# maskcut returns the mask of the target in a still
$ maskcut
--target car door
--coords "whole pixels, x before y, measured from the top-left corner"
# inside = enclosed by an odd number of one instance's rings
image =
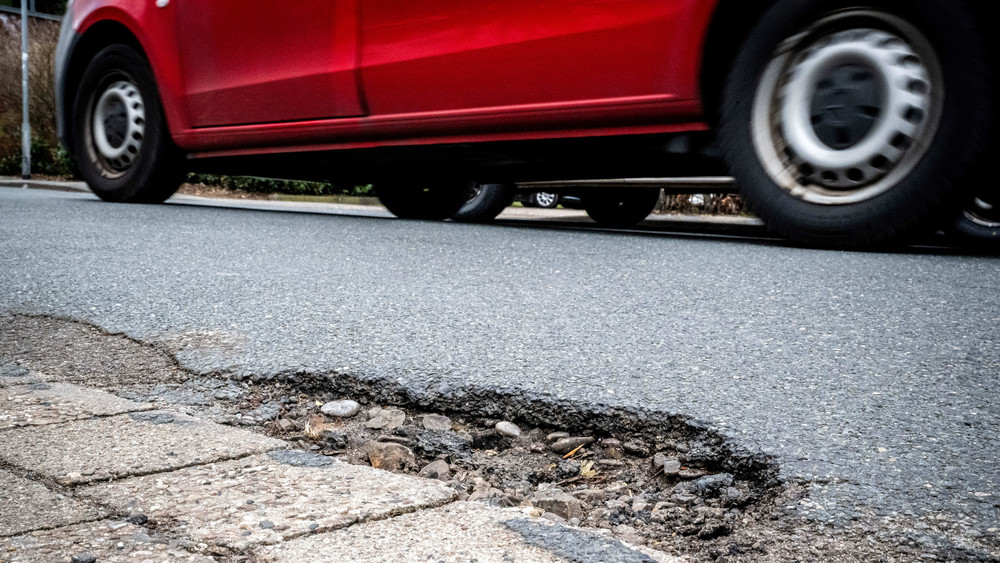
[[[178,35],[188,116],[192,127],[200,127],[311,120],[362,114],[355,73],[357,52],[356,0],[205,0],[176,0],[178,4]]]
[[[585,101],[599,103],[645,96],[668,96],[672,90],[672,55],[667,48],[672,36],[682,32],[681,28],[691,0],[383,0],[360,0],[362,25],[361,75],[367,102],[371,115],[479,109],[488,108],[513,111],[524,105],[556,105]]]

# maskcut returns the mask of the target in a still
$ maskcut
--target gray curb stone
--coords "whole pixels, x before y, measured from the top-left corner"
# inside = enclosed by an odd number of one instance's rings
[[[17,428],[0,433],[4,446],[0,451],[0,460],[17,467],[29,469],[64,485],[77,485],[90,482],[167,471],[188,466],[236,458],[287,447],[283,441],[245,431],[163,411],[149,411],[52,425]]]

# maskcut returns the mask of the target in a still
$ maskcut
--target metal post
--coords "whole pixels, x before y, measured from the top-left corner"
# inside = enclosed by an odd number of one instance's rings
[[[31,145],[31,136],[29,114],[28,51],[28,0],[21,0],[21,25],[22,47],[21,59],[22,65],[22,111],[23,115],[22,132],[22,179],[30,179],[31,165],[30,149]]]

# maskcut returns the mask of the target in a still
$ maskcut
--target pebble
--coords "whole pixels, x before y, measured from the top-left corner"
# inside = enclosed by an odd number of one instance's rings
[[[567,432],[554,432],[546,435],[546,441],[549,443],[553,443],[560,439],[569,437],[571,435]]]
[[[325,403],[321,408],[321,412],[326,415],[333,417],[346,418],[354,416],[360,411],[360,405],[355,401],[347,399],[337,400]]]
[[[549,520],[556,523],[562,523],[566,522],[566,519],[554,513],[550,512],[544,512],[541,518]]]
[[[369,441],[363,446],[363,450],[367,453],[372,467],[392,471],[396,471],[406,466],[413,467],[416,463],[416,459],[412,451],[408,448],[400,444]]]
[[[680,461],[668,458],[664,453],[658,453],[653,456],[652,463],[654,469],[660,471],[665,475],[671,476],[679,473],[681,466]]]
[[[418,476],[430,479],[437,479],[443,481],[449,480],[451,473],[451,469],[448,463],[443,460],[437,460],[427,465],[418,472]]]
[[[637,441],[628,441],[623,444],[624,450],[630,454],[642,457],[648,457],[650,454],[650,450],[644,443]]]
[[[551,450],[559,454],[566,454],[583,445],[591,444],[596,440],[592,437],[566,437],[559,439],[550,445]]]
[[[422,417],[422,424],[425,429],[439,431],[450,431],[452,428],[452,420],[446,416],[434,414],[429,414]]]
[[[273,529],[275,526],[271,521],[265,520],[260,522],[260,527],[263,529]]]
[[[404,424],[406,416],[402,410],[393,408],[383,409],[377,407],[368,411],[369,419],[365,424],[366,428],[391,430],[399,427]]]
[[[605,438],[600,442],[603,447],[608,448],[619,449],[623,446],[620,440],[613,438]]]
[[[545,491],[540,491],[535,494],[532,500],[533,505],[547,512],[553,513],[564,519],[575,518],[583,518],[584,516],[580,501],[565,492],[557,490],[549,490]]]
[[[89,554],[73,555],[70,560],[71,563],[96,563],[97,560],[96,557]]]
[[[495,429],[502,435],[512,437],[518,437],[522,434],[520,428],[514,423],[507,421],[500,421],[495,425]]]
[[[703,477],[707,474],[705,471],[697,469],[692,469],[683,469],[678,472],[678,476],[683,479],[690,479],[688,480],[697,479]]]

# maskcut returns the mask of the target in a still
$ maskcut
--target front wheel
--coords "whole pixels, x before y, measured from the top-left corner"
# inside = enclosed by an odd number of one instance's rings
[[[470,182],[439,181],[416,185],[393,182],[375,183],[375,191],[381,203],[394,215],[402,219],[429,220],[438,221],[446,219],[455,214],[469,200]]]
[[[727,162],[750,209],[779,234],[803,244],[830,247],[859,247],[898,243],[951,217],[970,194],[966,189],[968,172],[984,150],[992,121],[992,105],[985,49],[976,23],[965,3],[951,0],[874,0],[858,6],[857,0],[780,0],[766,13],[749,36],[730,73],[722,105],[720,131]]]
[[[101,50],[85,69],[73,107],[72,115],[74,150],[82,177],[97,196],[106,201],[134,203],[159,203],[167,199],[177,190],[184,178],[181,155],[171,141],[161,106],[156,84],[146,61],[129,46],[114,45]]]

